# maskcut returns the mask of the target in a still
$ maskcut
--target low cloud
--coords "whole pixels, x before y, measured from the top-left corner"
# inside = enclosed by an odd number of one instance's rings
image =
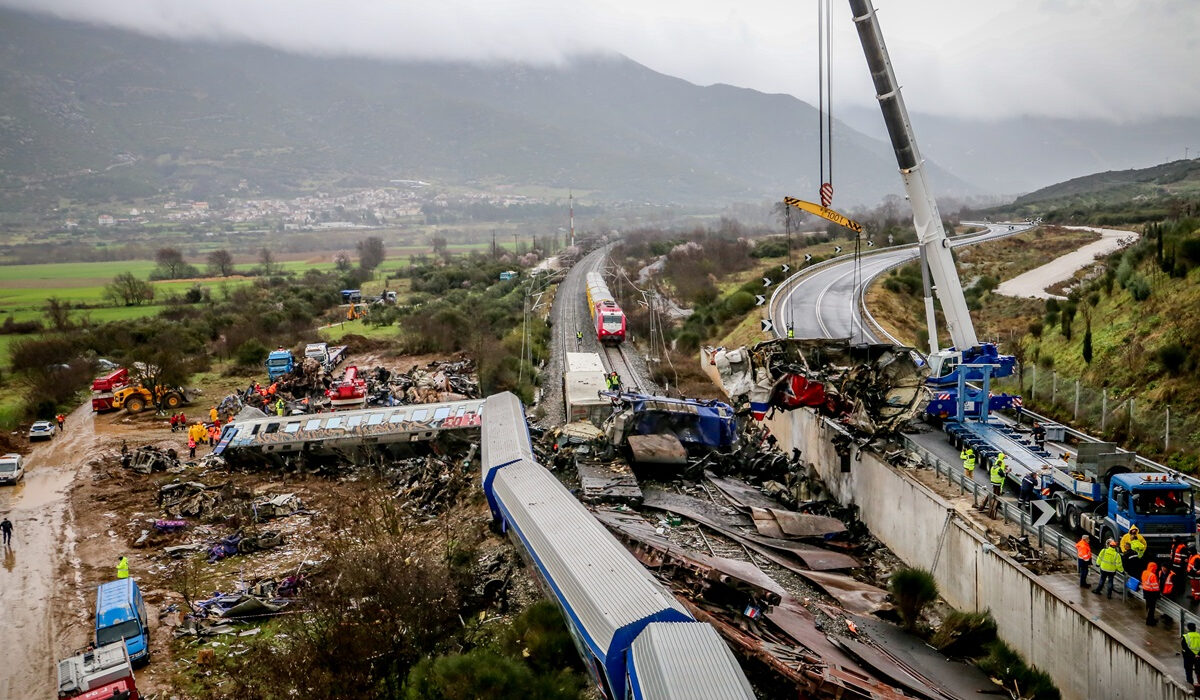
[[[258,43],[297,53],[479,62],[510,61],[557,66],[580,54],[620,53],[661,72],[702,84],[722,82],[769,92],[789,93],[812,103],[816,95],[815,7],[775,0],[717,3],[671,0],[651,2],[602,1],[496,0],[487,3],[446,0],[434,3],[345,0],[336,4],[321,0],[205,0],[201,3],[165,0],[0,0],[8,6],[175,39]],[[1200,81],[1194,77],[1200,19],[1193,0],[1014,0],[1002,3],[970,3],[959,0],[880,0],[877,5],[895,65],[911,109],[957,116],[1001,118],[1016,115],[1108,118],[1116,121],[1195,114],[1200,108]],[[872,88],[845,3],[833,6],[835,101],[872,104]]]

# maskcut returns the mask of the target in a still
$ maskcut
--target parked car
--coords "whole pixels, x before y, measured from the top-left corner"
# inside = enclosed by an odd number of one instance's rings
[[[19,454],[9,453],[0,457],[0,484],[10,483],[15,485],[22,477],[24,472],[23,459]]]
[[[56,427],[54,423],[50,421],[36,421],[31,426],[28,433],[28,438],[30,441],[42,439],[52,439],[55,435],[56,431]]]

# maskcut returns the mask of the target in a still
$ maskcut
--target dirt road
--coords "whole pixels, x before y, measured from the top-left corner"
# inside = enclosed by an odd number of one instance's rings
[[[5,660],[0,666],[0,698],[33,698],[52,697],[56,694],[55,665],[59,656],[70,650],[61,620],[79,615],[88,604],[77,592],[78,562],[74,556],[73,514],[69,505],[69,491],[96,442],[91,407],[86,404],[69,415],[65,431],[49,442],[34,446],[27,458],[25,479],[16,486],[0,488],[0,512],[14,523],[12,546],[3,552],[3,568],[0,572],[0,646]]]
[[[1080,226],[1070,226],[1065,228],[1090,231],[1102,234],[1102,239],[1086,245],[1071,253],[1059,257],[1041,266],[1001,283],[997,289],[997,293],[1008,296],[1018,297],[1066,299],[1062,296],[1051,294],[1045,290],[1056,283],[1070,279],[1076,271],[1090,264],[1096,259],[1118,249],[1137,238],[1139,234],[1132,231],[1108,229]]]

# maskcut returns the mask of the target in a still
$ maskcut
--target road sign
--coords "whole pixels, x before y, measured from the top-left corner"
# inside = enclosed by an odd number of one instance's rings
[[[765,296],[759,295],[755,295],[756,301],[756,306],[760,306],[764,304],[766,300]]]
[[[772,283],[770,279],[766,277],[763,277],[764,287],[768,287]]]
[[[1032,526],[1035,529],[1048,524],[1055,514],[1055,508],[1044,500],[1035,500],[1031,502],[1042,512]]]
[[[809,262],[813,259],[812,258],[811,254],[805,254],[804,258],[805,262]]]
[[[831,183],[826,182],[821,185],[820,190],[820,197],[823,208],[831,206],[833,193],[833,188]]]
[[[767,333],[773,332],[773,324],[770,320],[766,319],[761,319],[761,328],[762,332]]]
[[[835,246],[834,250],[835,254],[840,254],[842,251],[842,247],[840,246]]]
[[[781,267],[782,271],[785,273],[789,271],[790,271],[790,266],[786,264],[782,264]]]
[[[790,197],[785,197],[784,202],[788,205],[793,206],[848,228],[858,233],[862,233],[863,227],[858,223],[835,211],[814,203],[808,202]]]
[[[874,242],[872,240],[868,240],[867,243],[868,247],[872,247],[874,246]]]

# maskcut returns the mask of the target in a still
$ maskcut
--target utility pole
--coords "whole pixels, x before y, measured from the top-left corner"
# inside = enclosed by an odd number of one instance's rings
[[[575,245],[575,235],[573,215],[573,192],[569,189],[569,220],[570,240],[570,244],[573,248]]]

